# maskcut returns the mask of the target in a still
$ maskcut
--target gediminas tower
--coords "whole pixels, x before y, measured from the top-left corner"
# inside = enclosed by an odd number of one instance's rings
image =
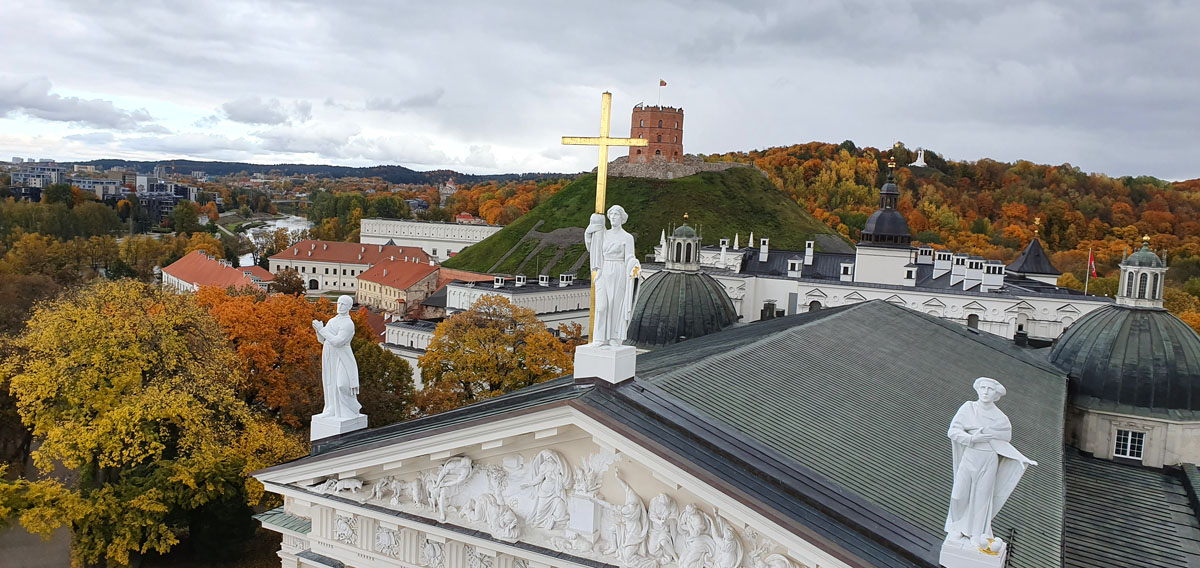
[[[661,157],[670,162],[683,162],[683,109],[663,106],[647,106],[639,104],[632,109],[631,132],[630,137],[646,139],[650,143],[645,147],[630,147],[629,163],[647,163],[654,157]]]

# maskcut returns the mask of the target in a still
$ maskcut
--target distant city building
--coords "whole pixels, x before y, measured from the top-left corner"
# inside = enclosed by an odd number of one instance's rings
[[[97,198],[102,200],[110,196],[118,195],[122,189],[121,179],[99,178],[88,178],[70,177],[66,179],[71,185],[85,191],[95,194]]]
[[[458,189],[453,180],[449,180],[439,188],[440,204],[443,208],[446,206],[450,199],[458,190]]]
[[[21,157],[13,157],[11,161],[12,164],[22,164],[25,160]]]
[[[356,294],[357,302],[372,308],[397,315],[404,315],[410,307],[420,303],[436,289],[438,280],[438,266],[410,256],[408,260],[384,260],[359,274]]]
[[[455,217],[455,223],[459,224],[480,225],[485,225],[488,223],[483,219],[466,212],[460,212]]]
[[[96,172],[96,166],[92,165],[84,165],[75,164],[73,167],[73,172],[83,172],[92,173]]]
[[[423,389],[423,383],[418,359],[426,352],[438,324],[437,322],[417,320],[415,321],[397,321],[387,323],[385,327],[383,347],[394,354],[399,356],[409,362],[413,373],[414,387],[417,391]]]
[[[405,203],[409,206],[410,210],[415,211],[421,211],[429,209],[429,203],[423,199],[413,198],[405,199]]]
[[[366,218],[360,221],[360,242],[367,244],[388,244],[419,247],[431,256],[442,262],[468,246],[481,241],[501,230],[503,226],[395,219]]]
[[[223,288],[256,287],[263,290],[267,289],[274,276],[263,268],[253,265],[235,268],[226,260],[213,258],[203,251],[193,251],[177,261],[162,269],[162,283],[164,287],[180,292],[193,292],[202,286],[217,286]]]
[[[416,261],[427,264],[435,263],[430,256],[418,247],[409,246],[379,245],[329,241],[305,240],[269,258],[269,270],[274,274],[285,268],[292,268],[302,277],[309,292],[343,292],[353,294],[357,292],[358,276],[382,261]]]
[[[66,168],[50,160],[38,162],[24,162],[11,176],[10,185],[24,187],[45,188],[51,185],[65,181]]]
[[[562,274],[553,280],[549,275],[540,275],[537,281],[529,282],[523,274],[512,277],[494,276],[492,283],[480,282],[455,282],[446,286],[446,310],[448,316],[465,311],[483,296],[492,295],[501,296],[513,304],[534,310],[540,320],[553,330],[561,323],[578,323],[585,328],[588,324],[590,301],[590,282],[585,280],[576,282],[572,274]]]

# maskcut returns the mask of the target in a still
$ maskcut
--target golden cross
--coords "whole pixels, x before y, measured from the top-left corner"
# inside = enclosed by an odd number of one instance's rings
[[[637,138],[612,138],[608,137],[611,109],[611,93],[605,91],[602,96],[602,111],[600,133],[600,137],[562,137],[562,145],[588,145],[599,146],[599,159],[596,186],[596,213],[605,214],[605,200],[607,180],[608,146],[648,146],[648,140]]]
[[[596,186],[596,199],[595,212],[599,214],[605,214],[605,204],[607,180],[608,152],[608,146],[648,146],[648,140],[637,138],[609,138],[609,132],[612,94],[605,91],[602,95],[601,124],[599,137],[562,137],[562,145],[593,145],[599,147],[599,153]],[[593,266],[591,270],[591,285],[589,323],[587,331],[589,338],[594,330],[595,312],[595,283],[597,267]]]

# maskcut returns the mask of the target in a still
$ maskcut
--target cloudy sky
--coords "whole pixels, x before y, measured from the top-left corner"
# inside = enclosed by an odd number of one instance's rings
[[[885,148],[898,140],[958,159],[1027,159],[1119,175],[1152,175],[1169,179],[1200,178],[1200,2],[1173,2],[926,2],[917,0],[768,2],[651,1],[629,2],[272,2],[3,0],[0,11],[0,157],[168,159],[174,158],[357,165],[400,164],[418,169],[448,168],[474,173],[584,170],[595,166],[595,151],[560,146],[560,136],[596,134],[601,91],[614,93],[614,134],[627,135],[629,107],[659,101],[658,79],[667,80],[660,102],[686,109],[685,151],[707,153],[760,148],[819,140]]]

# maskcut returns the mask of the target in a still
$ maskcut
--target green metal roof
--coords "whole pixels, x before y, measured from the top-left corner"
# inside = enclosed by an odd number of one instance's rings
[[[293,515],[285,512],[284,507],[280,506],[270,510],[254,515],[253,518],[258,520],[264,525],[269,525],[302,534],[308,534],[311,530],[311,520],[306,518]]]
[[[1066,376],[1039,357],[1003,339],[879,300],[735,328],[653,352],[639,359],[639,379],[662,389],[708,416],[809,467],[852,492],[941,539],[952,482],[951,447],[945,431],[962,402],[976,398],[971,382],[982,374],[1003,382],[1009,394],[998,403],[1014,423],[1014,446],[1041,464],[1028,472],[993,524],[997,534],[1007,539],[1011,527],[1020,527],[1009,566],[1015,568],[1059,566],[1063,516],[1062,441]]]
[[[1152,568],[1194,568],[1200,565],[1200,535],[1193,503],[1196,478],[1195,467],[1189,464],[1177,472],[1126,465],[1084,456],[1074,450],[1068,450],[1065,462],[1067,489],[1064,548],[1064,566],[1070,568],[1105,568],[1121,566]]]
[[[700,272],[683,272],[664,270],[650,276],[640,286],[628,329],[628,342],[642,348],[654,348],[672,344],[685,339],[691,339],[719,331],[734,324],[737,319],[736,311],[723,286],[710,275]]]

